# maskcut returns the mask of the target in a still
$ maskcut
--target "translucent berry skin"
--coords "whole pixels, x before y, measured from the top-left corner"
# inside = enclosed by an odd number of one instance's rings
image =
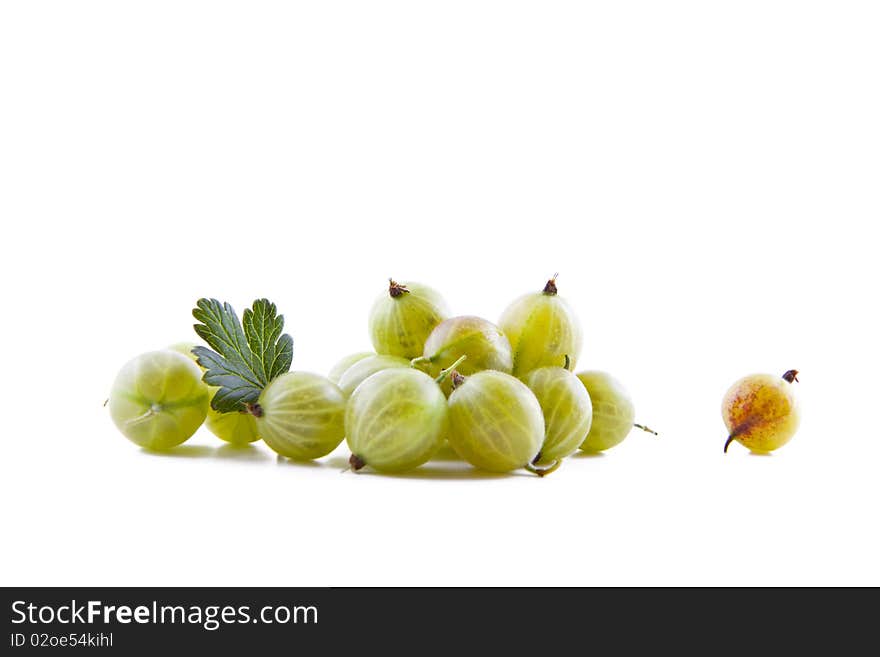
[[[427,286],[416,283],[393,283],[397,288],[406,290],[394,295],[386,291],[379,295],[372,307],[369,317],[369,331],[373,346],[378,354],[391,355],[411,359],[422,355],[425,342],[429,334],[439,323],[450,315],[446,302],[439,293]]]
[[[206,428],[218,438],[235,445],[243,445],[259,440],[256,430],[255,417],[245,412],[221,413],[213,409],[209,403],[205,423]],[[190,342],[179,342],[166,347],[173,351],[183,354],[197,363],[197,358],[191,351],[196,345]],[[210,401],[219,388],[203,383],[209,395]]]
[[[344,395],[348,398],[362,382],[374,374],[385,369],[398,368],[410,368],[410,361],[404,358],[384,355],[374,355],[360,360],[350,366],[340,378],[338,384]]]
[[[187,342],[180,342],[168,346],[166,349],[182,354],[192,360],[200,368],[203,377],[205,370],[198,363],[197,357],[195,355],[192,350],[196,345],[195,343]],[[213,397],[213,396],[219,388],[208,385],[202,378],[202,382],[209,394],[209,402]],[[211,410],[209,405],[209,412]]]
[[[233,445],[245,445],[260,439],[258,434],[256,418],[248,412],[233,412],[221,413],[209,407],[205,425],[215,436]]]
[[[196,346],[195,343],[185,341],[172,344],[165,348],[179,353],[188,357],[195,362],[197,361],[196,356],[192,353],[192,349]]]
[[[561,367],[548,366],[536,369],[526,375],[524,382],[533,392],[542,409],[545,426],[545,435],[537,464],[547,464],[568,456],[576,451],[586,439],[591,427],[593,412],[591,399],[584,386],[575,374]]]
[[[491,369],[511,374],[513,367],[513,361],[510,343],[498,326],[488,320],[474,316],[460,316],[444,320],[430,334],[425,344],[423,357],[430,362],[429,372],[436,377],[441,370],[449,367],[462,356],[468,357],[456,368],[459,373],[466,376],[484,370]],[[441,386],[447,395],[451,393],[451,379],[446,379]]]
[[[800,419],[800,410],[794,385],[782,377],[766,374],[755,374],[742,378],[732,385],[725,395],[722,402],[722,417],[731,437],[755,453],[768,453],[784,445],[791,440],[799,427]]]
[[[156,450],[169,449],[182,443],[192,436],[205,420],[209,401],[208,389],[201,380],[202,372],[193,360],[175,351],[162,350],[142,354],[125,364],[114,381],[108,403],[111,417],[119,430],[130,440],[144,448]]]
[[[633,427],[635,419],[635,409],[629,393],[619,381],[606,372],[598,371],[585,371],[576,375],[586,389],[591,399],[593,411],[591,428],[585,440],[579,448],[586,452],[598,452],[606,450],[619,444],[627,437]]]
[[[352,394],[346,411],[345,422],[347,443],[354,457],[378,471],[393,473],[412,469],[428,461],[443,443],[448,427],[448,413],[446,399],[439,386],[429,375],[414,369],[395,368],[381,371],[369,377]]]
[[[279,376],[270,382],[260,395],[256,412],[257,433],[269,447],[278,453],[291,459],[306,460],[318,458],[331,452],[340,444],[344,436],[344,419],[346,400],[340,388],[323,376],[306,372],[289,372]]]
[[[582,331],[580,322],[569,304],[558,295],[539,292],[524,295],[515,300],[503,313],[499,321],[499,326],[510,342],[513,352],[513,375],[521,377],[537,367],[561,364],[566,354],[571,359],[571,368],[575,367],[582,348]]]
[[[358,352],[347,356],[338,361],[329,372],[327,378],[334,383],[338,384],[341,377],[352,365],[366,358],[377,355],[372,352]]]
[[[493,472],[506,472],[529,465],[538,453],[544,440],[545,429],[542,409],[531,390],[519,380],[508,374],[485,369],[468,377],[449,396],[449,443],[461,457],[476,467]]]

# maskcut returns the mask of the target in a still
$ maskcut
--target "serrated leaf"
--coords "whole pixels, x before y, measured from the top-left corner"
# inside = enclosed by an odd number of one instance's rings
[[[277,315],[276,306],[265,298],[254,301],[252,309],[245,309],[243,316],[243,327],[246,338],[256,359],[256,363],[267,380],[271,380],[279,374],[289,371],[292,360],[292,340],[289,335],[280,335],[284,325],[283,315]]]
[[[257,401],[262,390],[272,379],[289,370],[292,359],[292,337],[280,334],[283,329],[283,316],[277,315],[275,305],[264,299],[255,301],[252,308],[244,312],[244,324],[240,323],[237,315],[230,304],[204,298],[197,301],[192,315],[201,323],[194,325],[195,331],[212,348],[198,347],[193,349],[199,364],[206,369],[203,379],[208,384],[219,388],[211,401],[212,408],[220,412],[238,411]]]

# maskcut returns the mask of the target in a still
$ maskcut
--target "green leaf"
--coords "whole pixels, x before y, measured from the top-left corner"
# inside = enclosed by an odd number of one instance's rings
[[[275,304],[271,303],[266,299],[261,299],[254,302],[252,309],[245,309],[243,316],[243,326],[245,335],[253,353],[266,380],[270,381],[280,374],[289,371],[292,360],[292,338],[288,335],[281,335],[284,324],[283,316],[278,316]]]
[[[193,315],[200,323],[194,325],[195,331],[211,348],[195,347],[193,351],[200,365],[207,370],[202,379],[210,385],[219,387],[211,402],[212,409],[221,412],[241,411],[249,404],[256,403],[264,387],[277,376],[289,370],[292,360],[293,340],[288,334],[281,334],[284,324],[283,316],[277,314],[276,306],[265,299],[254,301],[252,309],[245,309],[243,325],[232,306],[214,299],[198,299]]]

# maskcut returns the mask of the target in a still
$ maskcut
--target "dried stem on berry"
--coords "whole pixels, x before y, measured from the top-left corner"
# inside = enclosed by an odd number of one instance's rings
[[[562,465],[562,459],[556,459],[551,465],[544,467],[538,467],[531,463],[524,466],[525,469],[540,477],[546,476],[557,470]]]
[[[404,285],[397,283],[393,279],[389,279],[389,293],[392,298],[396,298],[400,297],[409,292],[408,288]]]

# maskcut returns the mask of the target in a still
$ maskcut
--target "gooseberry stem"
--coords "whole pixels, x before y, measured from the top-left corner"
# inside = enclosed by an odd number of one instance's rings
[[[636,423],[634,423],[633,426],[644,431],[652,434],[656,436],[660,434],[647,426]]]
[[[351,454],[349,461],[350,469],[355,472],[356,472],[366,466],[366,462],[355,454]]]
[[[729,445],[735,440],[735,435],[731,434],[726,441],[724,445],[724,453],[727,453]]]
[[[551,279],[547,282],[543,290],[543,294],[552,296],[557,294],[556,278],[560,275],[556,272]]]
[[[396,298],[400,297],[409,292],[408,288],[404,285],[400,284],[389,278],[389,294],[392,298]]]
[[[430,358],[424,356],[420,357],[413,358],[410,362],[410,366],[414,368],[418,368],[423,363],[429,364],[432,362]]]
[[[566,354],[564,356],[564,363],[563,368],[566,370],[570,371],[571,363],[570,355]]]
[[[550,465],[546,467],[538,467],[528,462],[524,467],[526,470],[540,477],[547,476],[559,468],[562,463],[562,459],[557,459]]]
[[[799,382],[797,377],[799,373],[798,370],[789,370],[782,375],[783,379],[790,383],[795,382]]]
[[[454,362],[450,367],[443,369],[435,380],[439,384],[443,382],[450,373],[454,372],[455,368],[467,358],[467,355],[462,355],[459,359]]]
[[[255,417],[263,417],[263,410],[259,403],[247,403],[245,406],[245,411]]]

